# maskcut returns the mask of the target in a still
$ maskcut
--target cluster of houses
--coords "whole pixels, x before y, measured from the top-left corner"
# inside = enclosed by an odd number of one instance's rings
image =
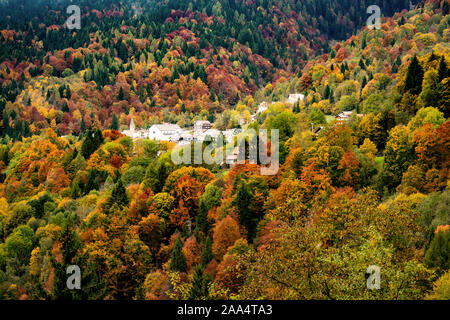
[[[304,99],[306,97],[302,94],[297,93],[293,94],[290,94],[288,98],[285,101],[285,103],[292,104],[294,104]],[[251,116],[251,120],[254,121],[256,121],[257,117],[257,115],[266,111],[267,109],[268,111],[269,106],[268,102],[264,101],[260,103],[256,112],[256,113]]]
[[[148,129],[142,129],[136,130],[133,118],[131,120],[129,129],[122,131],[123,134],[134,139],[148,139],[158,141],[167,141],[174,142],[181,145],[190,143],[191,141],[200,142],[207,140],[210,141],[216,141],[223,134],[225,142],[232,142],[234,137],[242,131],[241,129],[231,129],[223,131],[212,128],[212,124],[207,120],[195,121],[193,130],[182,129],[179,125],[167,123],[153,125]]]
[[[239,134],[242,130],[236,128],[222,131],[212,128],[212,124],[206,120],[195,121],[193,130],[187,129],[182,129],[179,125],[167,123],[153,125],[148,129],[136,129],[133,118],[132,117],[129,128],[130,129],[122,131],[123,134],[134,139],[148,139],[158,141],[167,141],[174,142],[181,145],[190,143],[192,141],[201,142],[206,140],[213,141],[217,140],[222,135],[227,143],[232,142],[235,136]],[[269,108],[269,104],[265,101],[258,106],[256,113],[251,116],[251,120],[255,121],[258,114],[265,112]],[[304,95],[296,93],[297,94],[290,94],[288,98],[285,102],[293,104],[304,99]]]

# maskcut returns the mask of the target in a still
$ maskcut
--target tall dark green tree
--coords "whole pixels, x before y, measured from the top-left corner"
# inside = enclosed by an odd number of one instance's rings
[[[201,257],[201,265],[204,267],[206,267],[208,263],[212,261],[213,259],[212,242],[210,237],[208,236],[205,241],[205,246],[202,252]]]
[[[86,131],[86,127],[84,119],[84,118],[83,116],[80,124],[80,131],[82,134]]]
[[[126,193],[126,190],[123,185],[122,180],[123,179],[118,179],[118,180],[114,187],[113,188],[110,198],[108,200],[109,204],[117,203],[120,206],[127,206],[129,203],[129,199]]]
[[[66,271],[67,267],[73,263],[79,248],[81,248],[82,244],[77,233],[74,231],[72,225],[71,227],[67,221],[63,226],[61,238],[59,239],[61,244],[62,261],[58,262],[54,257],[51,257],[51,262],[54,269],[54,278],[53,282],[52,295],[53,299],[72,299],[72,292],[68,289],[66,284],[67,276]]]
[[[184,254],[182,250],[183,244],[181,240],[181,236],[179,236],[176,241],[172,252],[170,265],[169,268],[171,271],[182,272],[186,272],[187,268],[186,260]]]
[[[246,182],[240,180],[237,195],[235,201],[235,205],[239,212],[239,220],[240,224],[246,228],[247,232],[247,238],[249,241],[253,239],[256,233],[256,229],[258,221],[258,218],[253,215],[251,210],[250,205],[252,201],[252,195]]]
[[[324,98],[327,99],[329,99],[331,92],[329,85],[327,84],[325,88],[324,94]]]
[[[195,219],[196,225],[196,229],[204,233],[204,235],[207,235],[209,231],[210,227],[210,225],[207,214],[208,214],[208,209],[205,201],[200,201],[198,212]]]
[[[437,268],[440,272],[444,272],[450,269],[450,232],[440,231],[435,234],[425,255],[425,262],[429,268]]]
[[[103,142],[103,137],[101,131],[98,129],[94,130],[96,131],[88,130],[88,131],[85,138],[84,138],[81,149],[81,153],[85,159],[88,159],[91,155],[93,153],[100,147]]]
[[[449,76],[449,73],[448,68],[446,63],[445,58],[446,57],[442,56],[439,64],[438,73],[438,81],[441,82],[441,81]]]
[[[448,1],[444,0],[443,2],[443,6],[442,11],[444,16],[449,14],[450,10],[450,6]]]
[[[98,181],[99,173],[96,169],[94,169],[89,171],[88,178],[85,187],[85,194],[89,193],[92,190],[99,190],[100,186]]]
[[[115,113],[113,113],[111,127],[109,127],[113,130],[118,130],[119,128],[119,124],[118,119]]]
[[[118,57],[124,62],[126,62],[128,59],[128,50],[124,42],[122,41],[121,41],[119,46],[118,53]]]
[[[122,87],[120,87],[119,92],[117,97],[117,101],[118,100],[120,101],[125,100],[125,95]]]
[[[190,293],[189,299],[205,299],[208,297],[209,293],[209,285],[212,281],[211,277],[207,274],[204,273],[204,268],[200,265],[198,265],[194,267],[194,274],[192,282],[192,287]]]
[[[405,92],[409,91],[411,94],[415,94],[416,95],[421,93],[422,89],[422,83],[424,75],[424,71],[417,58],[417,56],[414,56],[411,62],[408,67],[405,82]]]

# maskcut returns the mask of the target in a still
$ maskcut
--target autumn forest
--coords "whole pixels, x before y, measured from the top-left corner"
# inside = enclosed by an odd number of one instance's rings
[[[0,1],[0,300],[327,300],[450,300],[450,0],[237,0],[61,0]],[[257,161],[176,164],[171,154],[182,145],[191,150],[222,149],[211,133],[231,132],[232,143],[244,139],[244,146],[251,144],[246,131],[276,130],[280,137],[268,136],[269,154],[277,143],[279,169],[272,175],[263,174],[264,163]],[[137,137],[153,130],[184,130],[174,139]],[[69,265],[80,269],[80,288],[70,288],[67,281]],[[368,27],[369,5],[381,8],[379,27]],[[374,289],[368,281],[370,265],[381,272],[381,282]],[[78,27],[70,28],[68,6],[79,8]],[[194,132],[192,140],[182,140],[181,136]]]

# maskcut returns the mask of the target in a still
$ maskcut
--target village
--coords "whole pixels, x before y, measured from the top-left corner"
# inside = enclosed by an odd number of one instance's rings
[[[147,129],[136,129],[133,118],[131,118],[129,129],[121,132],[132,139],[148,139],[158,141],[164,141],[173,142],[179,145],[186,145],[192,142],[215,141],[222,135],[225,143],[233,143],[234,137],[243,132],[243,128],[233,128],[225,130],[220,130],[213,128],[213,124],[207,120],[199,120],[195,122],[193,127],[183,128],[176,124],[169,123],[155,124]],[[257,111],[251,115],[251,122],[256,121],[258,115],[268,110],[269,106],[268,102],[264,101],[259,104]],[[292,105],[304,99],[304,94],[295,93],[290,95],[284,102]],[[337,122],[341,122],[349,120],[353,112],[351,111],[342,111],[336,118]],[[313,128],[313,132],[318,135],[323,126],[318,126],[317,128]],[[358,117],[362,117],[362,114],[357,114]]]

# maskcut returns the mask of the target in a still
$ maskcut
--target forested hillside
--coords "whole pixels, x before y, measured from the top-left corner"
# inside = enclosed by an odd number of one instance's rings
[[[0,68],[2,123],[0,154],[0,299],[449,299],[450,219],[449,170],[450,130],[450,20],[448,0],[427,0],[412,9],[406,1],[378,1],[384,15],[379,31],[365,28],[366,1],[166,1],[134,2],[107,1],[82,4],[82,29],[69,31],[62,26],[67,18],[64,4],[35,2],[22,6],[3,4],[1,23]],[[280,170],[274,175],[261,175],[261,164],[213,165],[202,164],[176,165],[171,158],[175,143],[131,138],[121,133],[133,120],[139,128],[166,121],[189,127],[196,120],[210,119],[215,128],[279,129]],[[380,266],[382,283],[379,290],[368,290],[365,272],[370,265]],[[81,290],[69,290],[66,285],[68,265],[81,267]],[[285,102],[290,93],[304,93],[305,98],[293,104]],[[268,110],[255,114],[261,102],[267,102]],[[202,142],[199,150],[216,145],[212,142]]]
[[[0,113],[11,126],[2,126],[2,133],[14,138],[36,134],[49,127],[61,135],[84,133],[90,127],[111,128],[114,113],[119,119],[119,126],[129,124],[131,112],[137,115],[137,126],[145,127],[161,120],[188,125],[196,118],[206,118],[214,122],[216,116],[269,83],[275,83],[298,73],[309,58],[329,50],[331,40],[345,38],[358,30],[368,18],[365,1],[274,1],[184,1],[121,1],[80,1],[82,28],[74,31],[65,28],[67,1],[24,1],[20,7],[15,0],[1,6],[0,31],[0,78],[1,88]],[[381,6],[383,15],[390,16],[396,11],[409,8],[409,1],[373,1]]]

